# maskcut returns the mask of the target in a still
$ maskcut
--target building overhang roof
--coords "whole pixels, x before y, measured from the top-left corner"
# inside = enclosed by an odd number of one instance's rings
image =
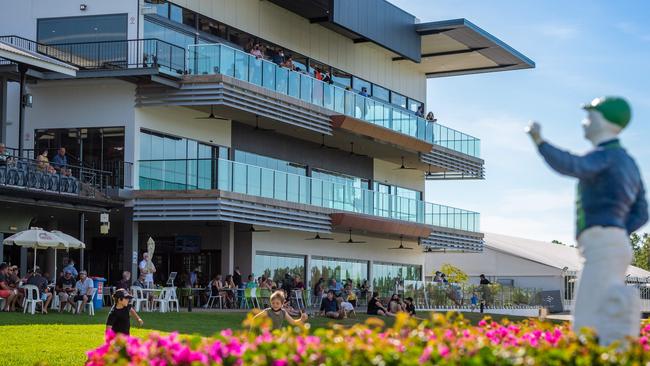
[[[3,59],[13,63],[26,65],[31,69],[35,69],[41,71],[47,71],[54,72],[70,76],[75,77],[78,70],[78,68],[47,56],[1,41],[0,42],[0,59]]]
[[[380,234],[386,234],[400,236],[407,238],[417,239],[421,237],[428,237],[432,231],[432,227],[422,224],[398,220],[387,218],[355,213],[340,212],[330,214],[332,222],[332,227],[343,231],[349,229],[360,230]]]
[[[421,61],[413,66],[430,78],[521,69],[535,68],[535,63],[530,59],[505,43],[469,21],[462,18],[456,19],[416,24],[416,32],[421,36]],[[392,60],[398,62],[411,62],[403,57],[397,57]]]

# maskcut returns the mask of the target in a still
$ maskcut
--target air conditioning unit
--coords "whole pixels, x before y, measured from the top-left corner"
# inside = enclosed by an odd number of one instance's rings
[[[143,15],[148,15],[157,14],[155,7],[149,6],[142,6],[141,9],[140,13]]]

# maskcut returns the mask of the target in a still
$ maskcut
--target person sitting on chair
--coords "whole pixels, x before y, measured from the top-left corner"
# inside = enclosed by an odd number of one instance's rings
[[[91,296],[94,285],[92,280],[87,277],[87,272],[83,270],[79,272],[79,279],[75,285],[76,295],[69,299],[70,303],[76,311],[76,303],[80,301],[82,302],[79,310],[79,314],[84,312],[85,306],[88,302],[92,300]]]
[[[39,291],[40,296],[40,300],[42,300],[42,311],[45,315],[49,312],[47,310],[53,297],[48,287],[48,281],[43,275],[42,277],[40,268],[36,267],[36,271],[35,271],[33,276],[28,279],[27,284],[32,285],[37,287]]]
[[[329,318],[338,319],[343,319],[345,316],[345,310],[341,309],[339,303],[336,299],[334,290],[330,290],[327,292],[327,296],[322,299],[320,309],[320,314]]]
[[[70,271],[64,271],[64,275],[58,279],[56,286],[56,292],[59,297],[59,301],[60,305],[59,308],[59,312],[61,312],[66,304],[68,303],[70,298],[74,292],[75,282]]]

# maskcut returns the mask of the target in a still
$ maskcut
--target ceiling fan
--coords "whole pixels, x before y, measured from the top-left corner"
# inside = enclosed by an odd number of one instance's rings
[[[415,170],[418,168],[410,167],[406,167],[405,165],[404,158],[402,155],[401,160],[401,166],[398,168],[393,169],[396,170]]]
[[[213,111],[213,107],[211,104],[210,108],[210,112],[209,116],[205,117],[195,117],[195,119],[210,119],[221,120],[225,120],[225,119],[217,117],[215,115]]]
[[[394,250],[411,250],[414,248],[409,247],[405,247],[403,244],[403,236],[400,236],[400,245],[397,247],[389,248],[387,249]]]
[[[325,134],[322,134],[322,141],[320,147],[321,148],[325,148],[335,150],[339,149],[338,148],[331,146],[326,145],[325,142]]]
[[[259,126],[259,116],[257,115],[255,116],[256,124],[254,130],[258,131],[267,132],[272,132],[276,130],[272,129],[262,128]]]
[[[321,237],[319,233],[315,233],[317,234],[313,237],[307,238],[304,240],[334,240],[333,238],[327,237]]]
[[[431,247],[427,247],[423,252],[428,253],[430,253],[434,251]]]
[[[256,228],[252,225],[251,224],[248,230],[237,231],[239,232],[250,233],[258,233],[265,232],[269,232],[272,230],[262,229],[254,229]]]
[[[350,150],[350,155],[358,156],[363,157],[369,157],[368,155],[360,154],[354,152],[354,142],[350,142],[351,147]]]
[[[353,240],[351,235],[352,231],[353,230],[349,229],[349,239],[346,241],[340,241],[339,243],[353,244],[366,243],[365,241],[359,241]]]

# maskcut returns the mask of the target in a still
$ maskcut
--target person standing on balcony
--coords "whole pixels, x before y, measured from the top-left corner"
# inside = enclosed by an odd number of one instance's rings
[[[273,54],[272,58],[272,62],[282,67],[285,62],[285,58],[284,51],[280,48],[278,48]]]
[[[437,120],[434,116],[433,112],[428,112],[428,115],[427,113],[426,118],[427,122],[431,123],[435,123]]]
[[[416,114],[418,117],[423,118],[424,118],[424,105],[422,104],[420,104],[417,109]]]
[[[540,123],[532,122],[526,129],[537,149],[549,166],[559,173],[578,179],[576,210],[576,234],[579,252],[585,260],[577,284],[573,327],[576,332],[585,327],[595,329],[600,343],[605,345],[639,335],[640,321],[640,295],[638,289],[625,285],[625,275],[633,257],[629,235],[644,225],[648,220],[648,208],[643,181],[636,162],[621,145],[618,136],[631,120],[631,108],[625,99],[618,97],[601,97],[582,107],[588,114],[583,121],[584,136],[595,148],[585,155],[579,156],[555,147],[542,139]]]
[[[359,95],[363,96],[364,97],[369,97],[369,95],[366,87],[362,87],[360,93],[359,91]]]
[[[263,58],[263,54],[261,50],[261,48],[259,44],[255,44],[250,52],[250,54],[254,56],[258,59],[262,59]]]
[[[65,146],[58,149],[57,156],[56,154],[52,161],[53,168],[57,171],[62,175],[66,176],[70,176],[71,171],[68,167],[68,165]]]
[[[6,152],[6,147],[4,143],[0,143],[0,166],[7,166],[7,165],[12,163],[13,157],[12,159],[11,155]]]

